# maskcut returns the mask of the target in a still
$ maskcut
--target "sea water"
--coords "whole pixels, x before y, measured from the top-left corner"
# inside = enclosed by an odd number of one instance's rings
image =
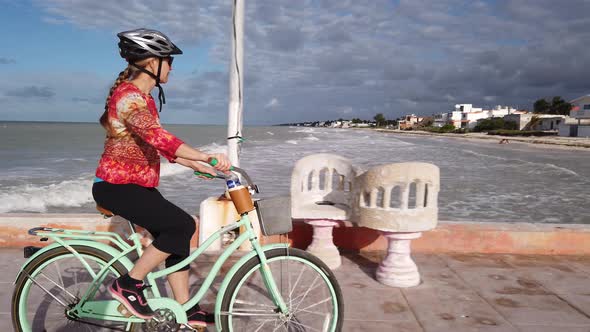
[[[314,153],[334,153],[348,158],[361,169],[387,163],[415,161],[433,163],[441,169],[441,190],[439,194],[439,219],[448,220],[559,223],[590,223],[590,151],[566,149],[515,143],[501,145],[485,141],[423,136],[398,135],[367,130],[296,127],[246,127],[243,132],[245,139],[241,151],[241,167],[247,170],[262,192],[262,197],[289,195],[291,171],[295,162],[306,155]],[[104,131],[98,124],[78,123],[52,123],[0,122],[0,213],[21,212],[78,213],[95,211],[91,193],[92,179],[103,148]],[[159,189],[165,197],[192,214],[198,214],[199,203],[207,197],[220,195],[225,187],[223,181],[198,179],[188,168],[162,160],[161,176]],[[182,125],[164,125],[167,129],[191,145],[206,152],[223,152],[226,148],[226,126]]]

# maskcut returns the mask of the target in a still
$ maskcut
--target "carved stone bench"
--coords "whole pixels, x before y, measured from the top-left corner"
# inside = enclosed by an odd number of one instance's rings
[[[377,166],[357,176],[357,172],[348,159],[332,154],[315,154],[303,158],[297,162],[293,170],[291,188],[291,213],[294,221],[303,221],[313,227],[313,239],[307,250],[322,259],[333,270],[342,264],[338,249],[333,242],[333,227],[360,226],[378,230],[389,240],[388,254],[379,267],[376,274],[377,280],[387,285],[398,287],[408,287],[417,285],[420,281],[418,270],[410,255],[410,241],[421,236],[421,232],[435,228],[438,220],[438,194],[440,186],[440,174],[437,166],[425,163],[397,163]]]

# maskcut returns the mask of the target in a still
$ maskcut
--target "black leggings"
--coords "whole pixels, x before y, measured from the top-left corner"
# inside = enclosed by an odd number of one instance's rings
[[[189,256],[190,250],[190,240],[196,228],[194,219],[184,211],[164,198],[156,188],[148,188],[133,184],[113,184],[106,182],[98,182],[93,185],[92,191],[94,199],[99,205],[128,220],[148,230],[154,238],[152,245],[159,250],[171,254],[166,260],[166,267],[170,267]],[[189,270],[189,265],[179,270]]]

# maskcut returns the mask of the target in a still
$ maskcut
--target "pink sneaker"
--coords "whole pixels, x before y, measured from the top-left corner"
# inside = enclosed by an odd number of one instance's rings
[[[187,313],[188,323],[191,327],[195,327],[199,326],[204,327],[215,322],[214,319],[214,314],[201,310],[198,304],[195,305],[186,312]]]
[[[145,288],[151,287],[143,283],[130,286],[122,286],[120,278],[115,280],[109,288],[109,291],[113,297],[120,302],[134,315],[139,318],[145,319],[149,319],[153,317],[154,313],[148,304],[143,292]]]

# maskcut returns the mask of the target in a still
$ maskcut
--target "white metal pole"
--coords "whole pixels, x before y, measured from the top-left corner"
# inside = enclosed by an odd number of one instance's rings
[[[243,78],[244,74],[243,65],[243,48],[244,14],[244,0],[233,0],[234,5],[233,12],[232,29],[231,33],[232,37],[231,59],[229,73],[229,96],[228,119],[228,156],[232,164],[239,167],[239,146],[242,136],[243,91]]]

